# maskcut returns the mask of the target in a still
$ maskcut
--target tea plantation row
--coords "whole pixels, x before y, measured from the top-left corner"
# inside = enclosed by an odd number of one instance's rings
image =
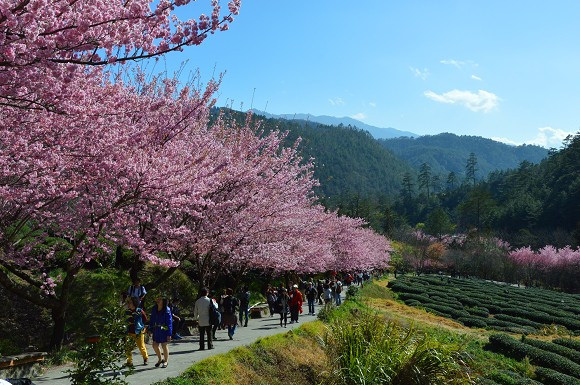
[[[489,337],[489,345],[490,349],[515,359],[523,359],[527,357],[532,364],[537,365],[535,372],[536,378],[541,384],[550,385],[580,385],[580,341],[569,339],[556,339],[552,342],[541,341],[523,337],[521,341],[516,340],[516,339],[505,334],[494,334]],[[513,384],[533,384],[538,382],[527,379],[521,379],[521,382],[516,382],[513,377],[504,379],[500,377],[486,379],[479,382],[483,385],[504,384],[510,385]]]
[[[467,326],[526,334],[532,334],[549,325],[558,325],[567,328],[570,333],[580,335],[580,296],[535,288],[521,288],[479,280],[450,278],[430,275],[415,277],[404,276],[388,284],[407,305],[421,307],[436,314],[457,320]]]

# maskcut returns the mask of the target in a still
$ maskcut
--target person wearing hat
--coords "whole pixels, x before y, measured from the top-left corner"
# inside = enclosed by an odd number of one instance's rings
[[[298,285],[294,284],[290,293],[290,299],[289,303],[291,318],[291,323],[295,322],[298,323],[298,319],[299,313],[302,313],[302,308],[303,298],[302,294],[298,289]]]

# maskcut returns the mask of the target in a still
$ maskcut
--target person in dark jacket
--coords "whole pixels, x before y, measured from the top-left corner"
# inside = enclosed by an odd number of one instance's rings
[[[250,299],[251,294],[248,288],[245,285],[241,290],[239,300],[240,304],[239,309],[239,318],[240,326],[248,327]]]
[[[158,358],[158,362],[155,365],[155,367],[167,367],[169,353],[167,344],[171,339],[173,332],[172,314],[167,304],[167,299],[166,299],[159,296],[155,298],[156,306],[155,304],[151,310],[151,314],[149,322],[149,331],[153,336],[153,341],[152,346]],[[163,352],[163,360],[162,358],[159,344]]]
[[[233,296],[233,291],[230,287],[226,291],[226,296],[222,299],[221,303],[223,308],[222,321],[223,325],[227,326],[229,339],[232,340],[234,335],[237,324],[237,320],[236,311],[239,306],[239,303],[237,298]]]
[[[305,293],[308,303],[309,315],[315,315],[315,309],[314,311],[315,302],[318,296],[318,293],[316,289],[311,282],[309,282],[306,290]]]

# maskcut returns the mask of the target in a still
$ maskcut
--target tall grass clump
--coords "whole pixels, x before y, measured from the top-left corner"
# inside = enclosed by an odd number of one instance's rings
[[[331,376],[333,384],[382,384],[405,385],[449,384],[467,384],[471,383],[462,360],[459,345],[443,344],[413,328],[405,328],[393,322],[387,322],[378,315],[363,311],[355,317],[348,319],[337,319],[330,323],[323,342],[333,370]]]

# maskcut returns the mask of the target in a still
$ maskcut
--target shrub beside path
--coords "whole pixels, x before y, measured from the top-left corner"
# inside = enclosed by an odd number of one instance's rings
[[[251,344],[261,337],[269,336],[286,332],[300,326],[305,322],[316,320],[317,316],[310,316],[306,314],[308,308],[306,303],[302,306],[305,312],[299,317],[300,323],[288,324],[286,328],[280,326],[278,313],[272,317],[252,319],[248,322],[248,327],[237,327],[233,340],[229,340],[226,330],[218,330],[216,334],[217,338],[214,344],[214,349],[210,350],[199,351],[199,336],[186,337],[178,341],[172,341],[169,345],[169,363],[167,368],[156,368],[154,365],[157,359],[150,344],[146,346],[150,357],[148,366],[142,365],[142,357],[135,347],[133,354],[133,361],[136,365],[133,374],[125,378],[130,385],[142,385],[151,384],[172,377],[177,377],[189,368],[194,363],[214,355],[225,353],[237,347]],[[50,369],[41,375],[32,379],[36,385],[70,385],[69,375],[64,371],[72,367],[66,365]],[[316,312],[320,311],[320,306],[316,304]]]

